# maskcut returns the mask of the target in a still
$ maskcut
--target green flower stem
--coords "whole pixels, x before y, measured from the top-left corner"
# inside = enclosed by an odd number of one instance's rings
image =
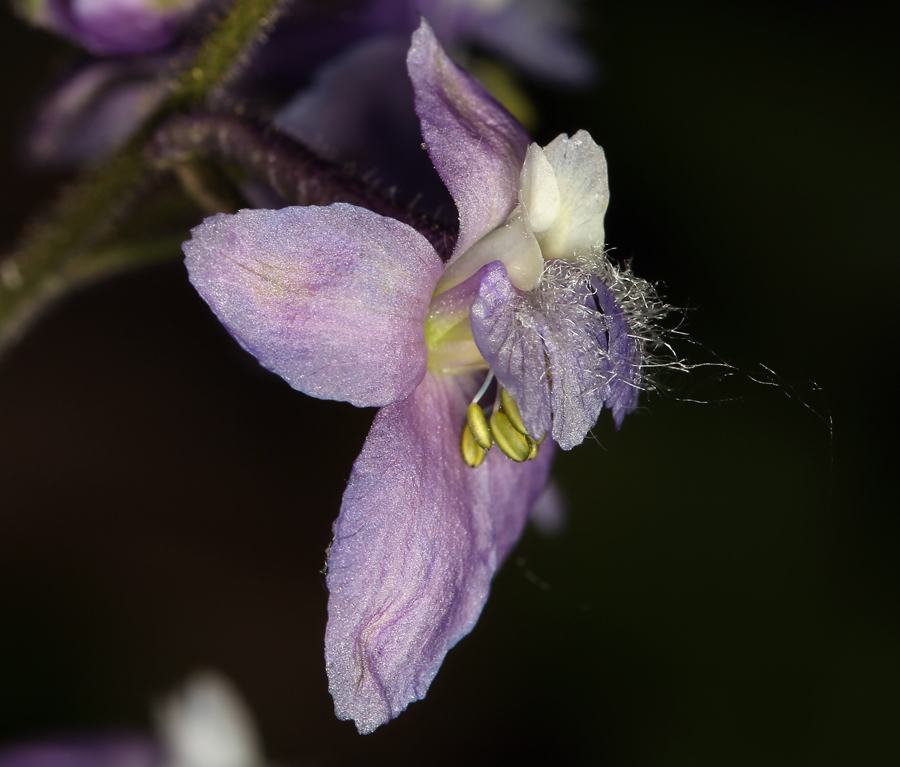
[[[284,4],[284,0],[235,0],[229,11],[215,24],[182,71],[172,79],[168,96],[127,145],[101,166],[89,171],[64,192],[48,214],[34,223],[18,249],[0,263],[0,352],[23,334],[28,325],[51,300],[75,286],[88,275],[94,279],[101,277],[104,267],[111,271],[124,268],[131,257],[138,264],[141,247],[119,250],[123,258],[109,260],[108,253],[99,249],[111,238],[119,224],[146,192],[153,188],[161,174],[148,163],[144,153],[144,145],[160,122],[177,111],[198,107],[219,93],[254,42],[263,37]]]

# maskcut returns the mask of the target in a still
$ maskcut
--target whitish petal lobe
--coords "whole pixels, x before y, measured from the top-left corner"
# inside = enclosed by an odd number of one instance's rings
[[[577,253],[584,253],[594,247],[602,247],[604,240],[604,217],[609,201],[607,169],[605,154],[586,131],[581,130],[570,138],[563,133],[542,150],[554,171],[559,193],[559,211],[550,227],[538,235],[545,258],[571,258]]]

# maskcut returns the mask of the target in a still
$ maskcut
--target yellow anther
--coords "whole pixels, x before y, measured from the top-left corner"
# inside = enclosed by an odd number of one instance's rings
[[[467,426],[462,430],[461,445],[461,450],[463,458],[467,465],[473,468],[477,468],[483,461],[487,451],[476,442],[471,430]]]
[[[532,460],[536,458],[538,454],[539,447],[539,443],[534,441],[528,436],[527,441],[529,447],[529,451],[528,460]]]
[[[471,431],[474,440],[482,449],[487,450],[491,447],[492,441],[492,435],[488,423],[480,406],[475,403],[468,405],[467,414],[467,430]]]
[[[515,401],[505,388],[501,388],[500,393],[502,407],[509,420],[515,428],[520,433],[527,436],[528,432],[522,420],[519,408]]]
[[[496,443],[503,453],[516,462],[521,462],[527,460],[530,453],[530,449],[525,437],[514,427],[502,409],[494,412],[490,421],[490,428]]]

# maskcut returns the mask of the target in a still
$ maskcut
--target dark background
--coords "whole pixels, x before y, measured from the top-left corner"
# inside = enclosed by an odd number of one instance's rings
[[[530,530],[500,574],[480,624],[449,656],[426,699],[369,737],[334,719],[321,656],[327,596],[320,570],[346,478],[373,414],[298,395],[239,350],[192,291],[178,262],[106,282],[59,303],[0,366],[0,741],[83,727],[149,724],[149,702],[199,666],[217,667],[234,679],[256,712],[269,755],[293,765],[795,765],[896,764],[900,758],[900,530],[894,478],[898,184],[898,13],[862,2],[665,2],[610,0],[590,5],[582,34],[603,64],[599,86],[576,96],[528,86],[543,115],[538,140],[586,127],[607,152],[612,180],[607,241],[685,312],[682,328],[696,341],[678,348],[692,363],[728,362],[667,379],[669,392],[649,397],[617,434],[604,416],[594,441],[560,457],[555,472],[571,505],[566,531],[552,539]],[[3,15],[0,52],[4,74],[0,202],[3,242],[11,245],[27,216],[50,198],[57,177],[28,173],[13,157],[25,113],[65,56],[66,46]]]

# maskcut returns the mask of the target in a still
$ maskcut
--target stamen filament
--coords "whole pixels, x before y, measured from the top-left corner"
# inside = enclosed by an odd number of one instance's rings
[[[475,404],[479,402],[486,392],[489,386],[493,380],[494,376],[493,372],[489,370],[489,371],[482,385],[470,403]]]

